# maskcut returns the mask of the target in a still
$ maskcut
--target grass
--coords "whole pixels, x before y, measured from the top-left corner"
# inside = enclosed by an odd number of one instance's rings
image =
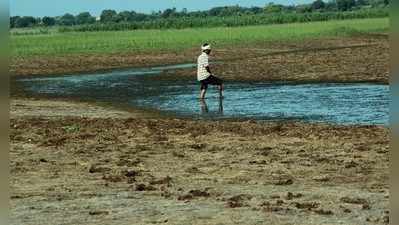
[[[11,35],[10,39],[13,57],[52,56],[63,56],[77,54],[95,54],[149,52],[170,51],[178,51],[194,47],[198,47],[202,42],[208,42],[218,47],[229,46],[233,46],[239,44],[248,44],[261,42],[299,40],[310,38],[318,38],[336,36],[345,36],[360,33],[388,31],[389,27],[389,18],[379,18],[377,19],[364,19],[318,22],[274,25],[260,26],[252,26],[229,28],[222,27],[218,28],[200,28],[176,30],[175,29],[165,30],[106,31],[100,32],[77,32],[65,33],[51,32],[47,34],[29,35]]]

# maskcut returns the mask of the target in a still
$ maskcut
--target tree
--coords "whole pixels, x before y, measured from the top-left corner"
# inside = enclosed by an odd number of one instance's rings
[[[10,28],[15,28],[16,26],[16,21],[22,17],[19,16],[14,16],[10,17]]]
[[[39,22],[33,17],[29,16],[26,16],[18,18],[15,22],[15,27],[21,28],[24,27],[30,27],[35,25]]]
[[[282,12],[283,8],[283,6],[281,5],[277,5],[272,2],[270,3],[264,8],[264,12],[267,13],[278,13]]]
[[[76,23],[76,18],[71,14],[68,13],[59,18],[59,24],[61,25],[68,26],[75,25]]]
[[[303,5],[299,5],[296,7],[296,11],[300,13],[307,13],[312,12],[312,8],[311,5],[305,4]]]
[[[48,17],[46,16],[42,18],[42,22],[44,26],[53,26],[57,23],[56,22],[55,18],[51,17]]]
[[[215,7],[211,9],[208,11],[209,16],[219,16],[221,13],[223,9],[223,7]]]
[[[257,14],[262,13],[263,9],[260,7],[252,7],[249,9],[253,14]]]
[[[134,13],[136,12],[132,11],[133,12],[126,11],[122,11],[124,12],[120,12],[118,15],[118,21],[123,22],[129,22],[134,21]]]
[[[367,2],[364,0],[356,0],[356,6],[362,7],[361,6],[367,5]]]
[[[328,11],[336,11],[337,9],[337,4],[335,0],[330,0],[332,1],[327,1],[329,2],[325,3],[325,10]]]
[[[337,6],[338,10],[343,11],[347,11],[353,8],[356,4],[355,0],[337,0]]]
[[[91,16],[92,15],[88,12],[83,12],[79,14],[76,17],[76,24],[91,24],[95,23],[96,20],[95,17]]]
[[[113,22],[117,22],[119,18],[118,19],[118,15],[116,11],[114,10],[103,10],[100,16],[101,23],[102,22],[106,23]]]
[[[163,18],[174,17],[176,14],[176,8],[171,8],[173,9],[166,9],[162,12],[161,17]]]
[[[317,0],[312,3],[312,8],[313,10],[317,10],[324,9],[325,7],[325,2],[324,4],[323,0]]]

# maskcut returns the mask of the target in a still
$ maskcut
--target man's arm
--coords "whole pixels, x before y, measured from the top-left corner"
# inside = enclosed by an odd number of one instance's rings
[[[209,66],[207,66],[205,67],[208,73],[212,74],[212,73]]]

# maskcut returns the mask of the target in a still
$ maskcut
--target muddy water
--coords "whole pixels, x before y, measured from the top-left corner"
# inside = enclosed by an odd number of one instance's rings
[[[332,83],[314,84],[264,83],[250,83],[234,82],[226,83],[225,99],[220,100],[215,87],[210,87],[205,101],[198,101],[198,85],[193,76],[193,80],[169,81],[154,79],[164,70],[195,67],[192,63],[172,66],[125,70],[118,70],[100,73],[33,78],[16,79],[15,84],[29,95],[44,95],[48,97],[55,97],[72,98],[90,101],[97,101],[143,108],[160,110],[176,116],[215,119],[233,118],[238,119],[273,120],[297,120],[315,122],[325,122],[341,124],[372,124],[389,125],[389,86],[373,84],[336,84]]]

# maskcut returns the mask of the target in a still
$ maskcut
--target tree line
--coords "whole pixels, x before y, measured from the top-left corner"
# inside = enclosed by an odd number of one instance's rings
[[[173,8],[148,14],[131,11],[123,11],[118,13],[114,10],[103,10],[99,17],[94,17],[88,12],[84,12],[80,13],[76,16],[68,13],[62,16],[37,18],[29,16],[14,16],[10,17],[10,28],[36,27],[41,26],[47,27],[54,26],[95,25],[99,27],[111,24],[127,24],[131,23],[131,26],[143,27],[147,24],[154,24],[154,20],[159,25],[166,24],[170,24],[170,21],[176,21],[181,20],[185,22],[194,24],[205,19],[218,20],[217,18],[230,18],[234,17],[251,18],[255,15],[262,17],[269,15],[294,14],[305,14],[316,13],[316,15],[323,13],[332,13],[345,12],[366,9],[385,8],[390,4],[390,0],[333,0],[326,2],[322,0],[316,0],[312,3],[292,6],[270,3],[263,7],[247,7],[235,6],[215,7],[209,10],[203,11],[195,11],[189,12],[186,8],[179,11]],[[300,15],[296,18],[303,18]]]

